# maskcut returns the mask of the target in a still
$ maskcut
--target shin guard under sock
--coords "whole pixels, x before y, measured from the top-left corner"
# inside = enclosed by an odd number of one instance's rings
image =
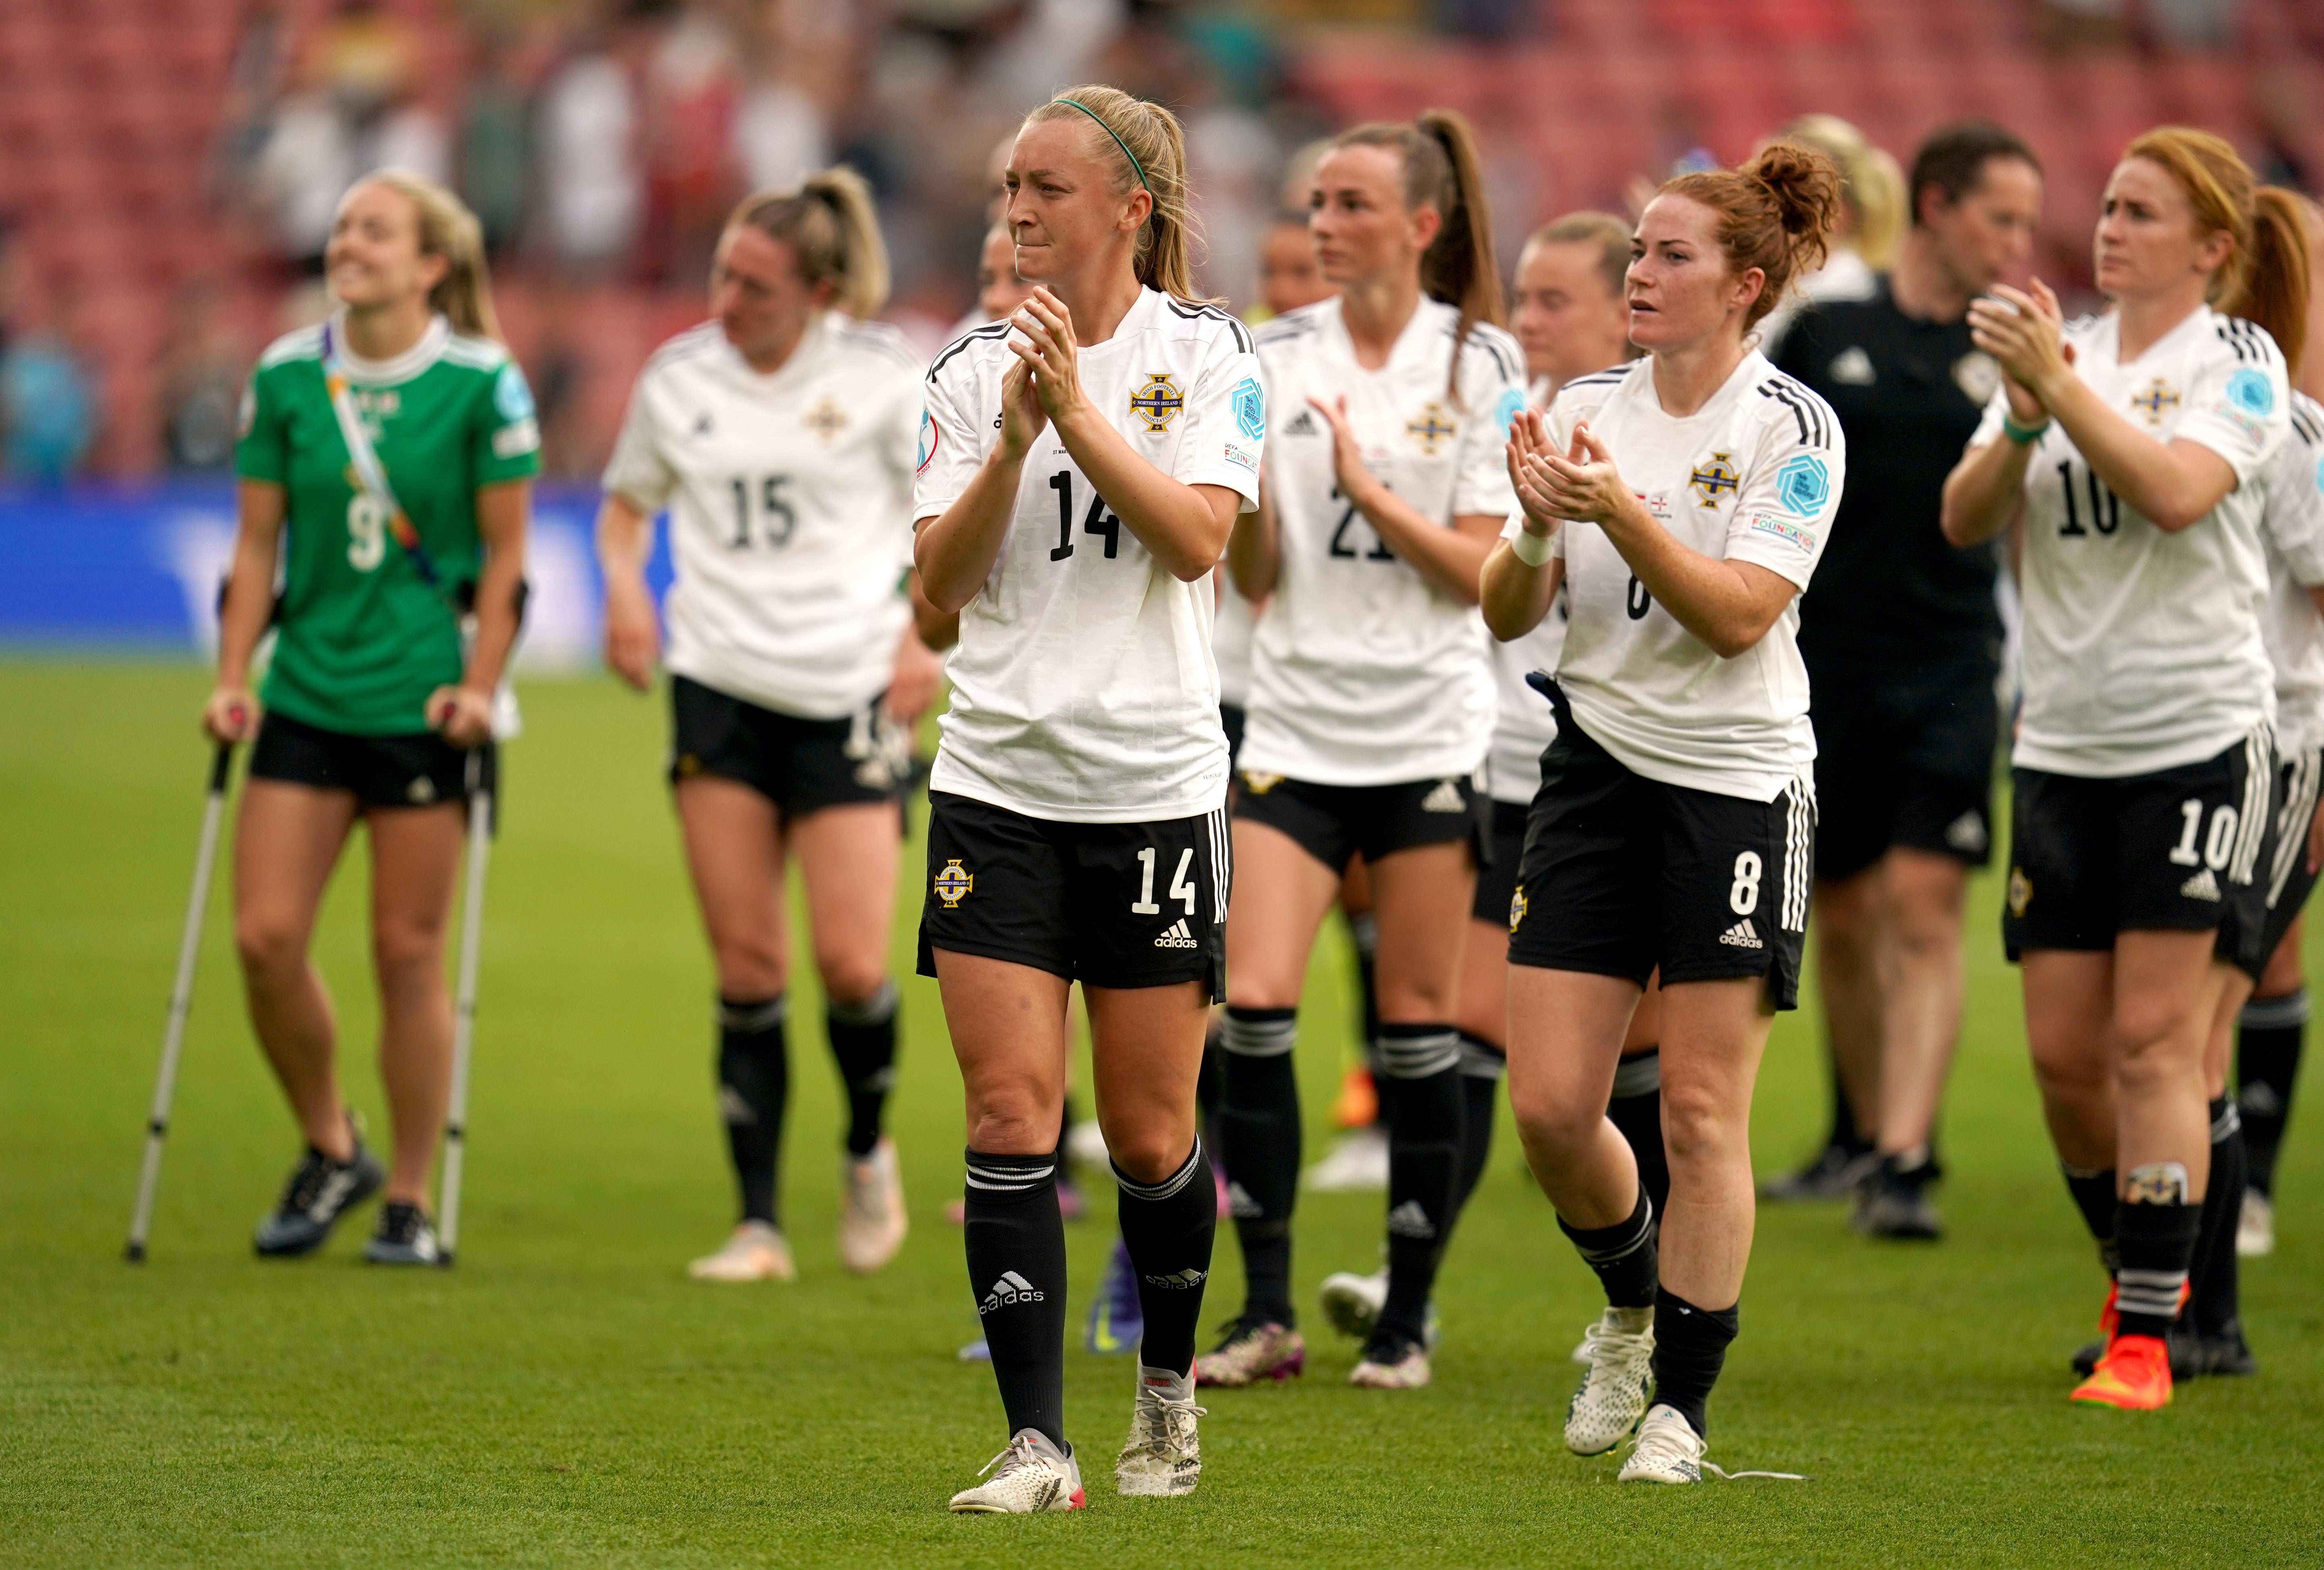
[[[1301,1156],[1301,1125],[1293,1052],[1296,1038],[1296,1011],[1229,1008],[1222,1035],[1222,1097],[1217,1117],[1221,1154],[1229,1183],[1229,1204],[1243,1257],[1247,1284],[1246,1321],[1296,1325],[1290,1295],[1290,1221],[1295,1207]]]
[[[826,1004],[826,1034],[844,1086],[851,1118],[844,1148],[858,1160],[871,1155],[881,1134],[885,1102],[894,1083],[899,994],[894,980],[889,979],[869,998],[851,1005],[834,1002]]]
[[[2210,1103],[2211,1131],[2209,1176],[2200,1214],[2198,1240],[2191,1264],[2191,1293],[2186,1311],[2187,1321],[2201,1334],[2219,1338],[2239,1330],[2239,1286],[2236,1241],[2246,1176],[2246,1152],[2236,1101],[2224,1095]]]
[[[1185,1164],[1175,1173],[1156,1185],[1138,1185],[1115,1168],[1120,1233],[1135,1273],[1145,1326],[1139,1353],[1141,1365],[1184,1376],[1192,1373],[1198,1320],[1212,1256],[1216,1222],[1216,1202],[1207,1150],[1197,1137]]]
[[[1669,1405],[1684,1417],[1698,1435],[1707,1438],[1707,1400],[1723,1366],[1724,1355],[1739,1329],[1739,1304],[1722,1310],[1708,1310],[1691,1303],[1659,1287],[1655,1295],[1655,1345],[1652,1356],[1655,1404]]]
[[[1064,1341],[1066,1321],[1066,1260],[1064,1231],[1056,1195],[1056,1160],[1050,1155],[992,1155],[968,1150],[966,1155],[964,1235],[969,1279],[1011,1433],[1031,1427],[1065,1449],[1063,1414]]]
[[[1600,1279],[1609,1307],[1636,1308],[1654,1306],[1657,1290],[1658,1260],[1655,1207],[1642,1190],[1629,1217],[1613,1226],[1597,1229],[1576,1229],[1559,1218],[1558,1224]]]
[[[2272,1196],[2275,1165],[2286,1123],[2310,1011],[2309,995],[2304,989],[2283,996],[2250,1001],[2240,1013],[2237,1047],[2238,1100],[2251,1187]]]
[[[1451,1027],[1438,1024],[1384,1024],[1377,1045],[1384,1075],[1380,1085],[1389,1137],[1388,1232],[1388,1286],[1375,1335],[1395,1334],[1422,1344],[1434,1279],[1454,1214],[1465,1104],[1460,1037]]]
[[[737,1178],[742,1219],[779,1226],[777,1195],[779,1149],[788,1097],[787,996],[779,993],[769,1000],[743,1001],[722,998],[718,1006],[720,1040],[717,1065],[719,1109],[727,1130],[731,1160]]]
[[[1506,1071],[1506,1054],[1479,1038],[1464,1033],[1461,1034],[1461,1069],[1464,1102],[1460,1157],[1454,1201],[1454,1220],[1468,1202],[1488,1163],[1494,1128],[1497,1091]]]
[[[2200,1205],[2189,1199],[2190,1182],[2183,1165],[2176,1162],[2156,1162],[2135,1168],[2126,1176],[2124,1197],[2117,1206],[2115,1231],[2120,1264],[2116,1272],[2118,1334],[2164,1337],[2179,1312],[2181,1291],[2187,1280],[2200,1230]]]
[[[2119,1262],[2115,1228],[2118,1206],[2116,1173],[2113,1168],[2091,1169],[2079,1168],[2062,1161],[2059,1164],[2069,1191],[2098,1248],[2103,1268],[2111,1275],[2116,1271]]]
[[[1651,1203],[1656,1226],[1666,1207],[1670,1176],[1660,1117],[1659,1048],[1652,1048],[1619,1059],[1607,1113],[1632,1150],[1642,1190]]]

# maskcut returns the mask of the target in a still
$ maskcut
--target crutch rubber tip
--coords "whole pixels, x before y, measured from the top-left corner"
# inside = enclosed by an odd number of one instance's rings
[[[454,1252],[447,1251],[440,1252],[437,1263],[437,1268],[443,1269],[450,1269],[456,1261],[456,1256]]]
[[[125,1261],[133,1263],[143,1263],[145,1259],[145,1247],[142,1242],[132,1241],[126,1246],[124,1252]]]

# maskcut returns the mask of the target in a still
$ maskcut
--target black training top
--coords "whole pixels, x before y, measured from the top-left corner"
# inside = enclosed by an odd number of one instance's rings
[[[1778,367],[1820,393],[1836,412],[1848,441],[1848,475],[1824,554],[1800,608],[1802,655],[1909,665],[1948,655],[1997,658],[2002,631],[1994,596],[1997,544],[1957,550],[1944,541],[1940,524],[1941,490],[1999,381],[1998,366],[1972,345],[1967,322],[1939,323],[1913,318],[1897,308],[1885,275],[1870,299],[1812,304],[1795,318],[1774,358]]]

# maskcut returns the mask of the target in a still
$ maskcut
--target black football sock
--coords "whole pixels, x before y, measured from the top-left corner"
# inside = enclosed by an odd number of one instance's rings
[[[1378,1041],[1384,1077],[1379,1081],[1390,1144],[1388,1217],[1388,1287],[1375,1333],[1424,1343],[1429,1302],[1453,1215],[1461,1156],[1465,1098],[1459,1034],[1449,1026],[1438,1024],[1386,1024]]]
[[[768,1000],[744,1001],[721,998],[719,1007],[720,1042],[717,1065],[719,1109],[727,1129],[731,1158],[739,1184],[742,1219],[779,1225],[777,1205],[778,1163],[788,1095],[787,995],[779,993]]]
[[[1198,1319],[1212,1258],[1216,1220],[1216,1202],[1207,1151],[1197,1137],[1185,1164],[1175,1173],[1155,1185],[1138,1185],[1115,1168],[1120,1233],[1137,1276],[1144,1327],[1139,1355],[1141,1364],[1185,1376],[1192,1372]]]
[[[1559,1225],[1601,1281],[1609,1307],[1643,1308],[1655,1304],[1658,1278],[1655,1209],[1642,1190],[1628,1218],[1610,1227],[1578,1230],[1559,1218]]]
[[[1346,917],[1354,956],[1358,990],[1360,1040],[1369,1044],[1377,1040],[1380,1031],[1376,993],[1376,956],[1378,942],[1378,923],[1375,914],[1365,912]],[[1381,1070],[1376,1061],[1368,1065],[1376,1079]]]
[[[2118,1330],[2124,1335],[2165,1336],[2180,1308],[2180,1295],[2188,1277],[2199,1233],[2201,1205],[2189,1197],[2190,1180],[2181,1163],[2158,1162],[2134,1168],[2127,1175],[2124,1197],[2117,1207],[2115,1232],[2120,1264],[2116,1272]]]
[[[2251,1186],[2272,1197],[2276,1162],[2286,1123],[2310,1011],[2309,993],[2303,989],[2283,996],[2250,1001],[2240,1013],[2237,1048],[2238,1101]]]
[[[1461,1147],[1454,1205],[1455,1220],[1464,1207],[1487,1166],[1494,1127],[1497,1090],[1506,1071],[1506,1053],[1478,1038],[1464,1032],[1461,1037],[1462,1085],[1464,1099]]]
[[[2061,1161],[2060,1166],[2070,1196],[2098,1246],[2102,1266],[2111,1276],[2119,1265],[2116,1232],[2117,1208],[2117,1175],[2113,1168],[2083,1169]]]
[[[1642,1190],[1651,1202],[1656,1227],[1666,1207],[1670,1178],[1662,1129],[1658,1047],[1619,1059],[1607,1114],[1632,1150]]]
[[[1064,1342],[1066,1321],[1066,1260],[1064,1231],[1056,1196],[1056,1162],[1053,1155],[991,1155],[969,1150],[966,1153],[964,1234],[969,1277],[1011,1434],[1030,1427],[1065,1448],[1063,1416]]]
[[[1658,1287],[1655,1296],[1654,1403],[1673,1406],[1689,1423],[1698,1435],[1707,1438],[1706,1403],[1723,1365],[1724,1357],[1739,1327],[1739,1304],[1722,1310],[1704,1309]]]
[[[1831,1103],[1831,1126],[1826,1147],[1838,1149],[1852,1156],[1870,1150],[1874,1147],[1858,1127],[1840,1072],[1836,1048],[1827,1040],[1827,1067],[1830,1074]]]
[[[1216,1120],[1221,1136],[1220,1150],[1229,1183],[1230,1207],[1244,1261],[1247,1286],[1245,1322],[1296,1325],[1290,1292],[1290,1222],[1295,1207],[1301,1156],[1301,1123],[1293,1053],[1296,1038],[1296,1010],[1229,1008],[1222,1038],[1222,1099]]]
[[[2246,1159],[2236,1103],[2224,1094],[2210,1103],[2211,1133],[2209,1176],[2200,1214],[2198,1240],[2191,1265],[2191,1294],[2186,1312],[2188,1321],[2205,1336],[2224,1337],[2239,1330],[2239,1279],[2236,1242],[2246,1177]]]
[[[826,1006],[826,1033],[845,1088],[850,1121],[845,1144],[848,1153],[859,1160],[872,1153],[881,1134],[885,1103],[894,1083],[899,993],[893,979],[889,979],[869,998],[852,1004],[831,1002]]]

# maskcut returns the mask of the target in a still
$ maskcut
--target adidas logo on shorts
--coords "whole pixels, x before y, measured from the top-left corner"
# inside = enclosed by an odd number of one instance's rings
[[[1155,940],[1155,947],[1164,948],[1194,949],[1201,947],[1191,934],[1186,919],[1181,918]]]
[[[2183,897],[2217,902],[2223,897],[2213,871],[2207,867],[2200,870],[2181,885],[2179,892]]]
[[[1387,1229],[1391,1234],[1416,1239],[1434,1239],[1438,1233],[1426,1212],[1417,1200],[1408,1200],[1391,1210],[1387,1218]]]
[[[980,1303],[978,1311],[981,1316],[1003,1307],[1024,1302],[1041,1302],[1046,1295],[1016,1271],[1006,1271]]]
[[[1206,1272],[1190,1268],[1167,1275],[1146,1275],[1141,1278],[1145,1283],[1166,1289],[1179,1290],[1190,1290],[1201,1287],[1206,1279]]]
[[[1431,813],[1452,814],[1468,811],[1468,804],[1461,793],[1457,781],[1449,779],[1441,781],[1420,802],[1420,810]]]
[[[1743,948],[1763,949],[1766,946],[1747,917],[1720,935],[1719,941],[1723,945]]]

